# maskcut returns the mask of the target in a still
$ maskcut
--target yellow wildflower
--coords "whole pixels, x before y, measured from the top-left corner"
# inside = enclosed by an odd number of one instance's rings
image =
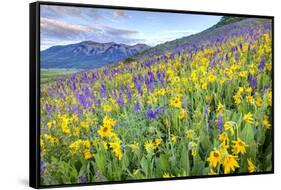
[[[207,159],[207,162],[208,160],[210,166],[214,168],[217,167],[218,163],[219,165],[221,161],[221,153],[219,151],[215,150],[216,151],[211,151],[210,155]]]
[[[249,112],[245,115],[244,115],[243,119],[246,123],[251,124],[255,123],[254,122],[253,115],[251,112]]]
[[[247,158],[248,169],[249,173],[252,173],[256,171],[256,167],[252,161],[251,159]]]
[[[171,139],[172,143],[176,143],[177,139],[177,135],[176,137],[173,133],[171,136]]]
[[[87,160],[91,159],[93,157],[89,149],[85,149],[83,153],[84,154],[84,158]]]
[[[207,79],[209,79],[207,80],[211,83],[215,82],[216,78],[216,76],[212,74],[210,74]]]
[[[102,137],[108,137],[112,135],[112,129],[108,126],[101,126],[99,130],[98,129],[98,134]]]
[[[262,123],[263,123],[264,128],[269,129],[270,129],[271,125],[268,119],[268,116],[265,116],[263,119]]]
[[[116,157],[120,160],[121,160],[123,155],[121,149],[120,142],[116,142],[112,143],[108,143],[110,144],[110,148],[112,148],[112,150]]]
[[[144,145],[145,150],[148,152],[149,152],[153,151],[155,146],[154,147],[154,143],[150,140],[148,141],[146,141]]]
[[[132,152],[136,152],[136,151],[138,148],[139,144],[135,142],[131,144],[130,145],[130,146],[132,150]]]
[[[225,132],[221,133],[219,136],[219,140],[224,143],[227,144],[228,144],[229,139],[227,133]]]
[[[81,128],[83,128],[88,131],[89,130],[89,126],[88,122],[84,121],[83,120],[80,124]]]
[[[225,156],[222,162],[224,169],[224,174],[228,174],[235,170],[235,168],[239,168],[240,167],[237,161],[237,156],[234,156],[229,154]]]
[[[186,136],[188,139],[192,139],[194,135],[194,130],[189,130],[187,131],[186,132]]]
[[[258,96],[255,101],[255,102],[257,106],[257,107],[261,107],[263,101],[261,97],[259,96]]]
[[[171,175],[170,174],[165,172],[163,175],[163,178],[171,178],[175,176]]]
[[[181,109],[179,113],[179,119],[182,120],[185,118],[186,111],[183,109]]]
[[[233,145],[232,146],[232,150],[233,154],[237,155],[237,154],[241,153],[242,154],[246,153],[246,147],[248,147],[248,145],[243,141],[239,138],[235,141],[235,140],[232,141]]]
[[[179,96],[176,96],[175,98],[170,101],[170,105],[176,108],[180,108],[182,104],[181,100]]]

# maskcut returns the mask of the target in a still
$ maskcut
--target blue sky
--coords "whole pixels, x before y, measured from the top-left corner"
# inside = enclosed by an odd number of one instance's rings
[[[215,24],[220,20],[220,16],[199,15],[191,14],[167,13],[140,11],[108,9],[73,7],[41,5],[41,16],[40,20],[41,32],[41,51],[55,45],[65,45],[89,40],[102,43],[111,42],[133,45],[139,43],[143,43],[152,46],[186,36],[197,33]]]

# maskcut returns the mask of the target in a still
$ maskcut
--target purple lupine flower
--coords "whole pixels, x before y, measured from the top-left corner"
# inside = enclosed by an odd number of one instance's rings
[[[72,113],[73,113],[79,116],[80,118],[81,114],[78,104],[77,106],[77,104],[73,104],[71,107],[71,109]]]
[[[181,59],[182,66],[184,64],[185,60],[186,59],[182,58]]]
[[[82,183],[86,183],[87,181],[86,175],[85,177],[84,175],[79,177],[79,181]]]
[[[132,96],[129,84],[127,86],[126,93],[128,94],[126,94],[128,102],[130,102],[132,97]]]
[[[141,80],[142,80],[140,75],[138,75],[138,78],[134,77],[133,76],[133,81],[136,87],[139,94],[142,95],[142,84]]]
[[[222,115],[219,115],[218,118],[217,128],[219,132],[221,132],[223,128],[223,119]]]
[[[44,161],[42,158],[40,161],[40,176],[43,177],[44,175],[44,173],[47,168],[47,166],[46,166]]]
[[[151,83],[151,82],[147,76],[146,75],[144,81],[145,79],[145,83],[149,92],[152,92],[153,90]]]
[[[48,104],[45,105],[45,106],[47,114],[48,114],[49,117],[50,113],[52,106]]]
[[[258,65],[259,70],[263,70],[265,67],[265,59],[262,57],[261,61],[259,67]]]
[[[241,52],[243,49],[242,43],[240,41],[239,46]]]
[[[146,114],[149,120],[153,120],[157,118],[157,117],[163,113],[164,109],[164,107],[162,106],[157,108],[153,111],[152,109],[148,109],[146,110]]]
[[[205,106],[204,113],[206,115],[210,114],[209,113],[209,107],[207,106]]]
[[[248,75],[248,81],[252,88],[252,89],[256,89],[257,85],[257,78],[250,73]]]
[[[266,84],[264,87],[264,91],[265,91],[270,87],[269,84]]]
[[[163,72],[159,71],[156,72],[157,77],[163,87],[164,84],[164,78],[165,74]]]
[[[137,112],[140,110],[140,105],[139,101],[137,101],[135,106],[134,107],[134,111]]]
[[[225,59],[227,62],[229,59],[229,58],[228,54],[226,54]]]
[[[154,73],[153,72],[149,70],[148,73],[149,78],[150,82],[157,82],[154,76]]]
[[[103,83],[102,82],[100,90],[100,94],[101,98],[108,98],[108,97],[105,84]]]
[[[118,98],[117,102],[122,109],[124,106],[124,99],[122,94],[120,94]]]
[[[88,106],[88,103],[86,99],[86,97],[81,94],[77,93],[76,96],[76,98],[79,102],[84,108],[85,110]]]

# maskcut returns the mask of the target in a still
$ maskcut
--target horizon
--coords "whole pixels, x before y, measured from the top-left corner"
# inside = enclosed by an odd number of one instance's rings
[[[58,45],[60,44],[52,46],[51,46],[45,49],[39,51],[44,51],[50,48],[58,46],[63,46],[74,45],[82,43],[90,42],[102,44],[107,44],[111,43],[121,45],[133,46],[140,45],[146,45],[150,47],[148,48],[156,47],[154,46],[150,46],[144,43],[138,43],[130,45],[129,44],[121,43],[117,43],[112,41],[110,42],[105,42],[103,43],[90,40],[84,40],[86,41],[82,41],[74,43],[67,44],[63,45]],[[156,44],[156,46],[158,45],[160,44]]]
[[[178,13],[158,12],[146,11],[126,10],[99,8],[78,7],[64,6],[41,5],[40,26],[41,33],[40,36],[41,39],[40,52],[54,46],[75,44],[87,41],[91,41],[99,43],[108,43],[112,42],[118,44],[123,44],[131,46],[138,44],[145,44],[151,47],[170,41],[195,34],[207,29],[215,24],[220,20],[222,16],[189,14],[187,13]]]

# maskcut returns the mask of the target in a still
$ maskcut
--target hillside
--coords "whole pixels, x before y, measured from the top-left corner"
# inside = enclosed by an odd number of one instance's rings
[[[200,46],[204,44],[207,45],[207,43],[212,43],[215,41],[219,41],[228,36],[234,35],[238,35],[240,33],[244,30],[251,28],[256,28],[254,27],[269,21],[265,19],[258,19],[242,17],[223,17],[218,23],[211,27],[199,33],[167,42],[148,49],[140,53],[135,55],[134,58],[140,58],[146,56],[156,55],[160,55],[167,51],[172,52],[176,52],[184,48],[187,49],[193,49]]]

